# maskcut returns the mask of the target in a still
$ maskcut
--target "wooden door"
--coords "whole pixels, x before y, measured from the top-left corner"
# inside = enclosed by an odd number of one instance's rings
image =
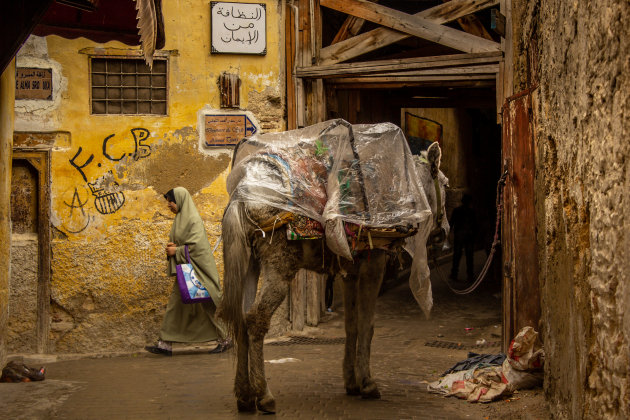
[[[535,156],[531,112],[531,88],[507,99],[503,109],[503,124],[502,157],[504,167],[509,171],[504,193],[504,213],[502,223],[503,263],[503,351],[507,350],[512,339],[524,326],[531,326],[538,331],[541,311],[540,298],[540,289],[538,279],[538,259],[536,237],[536,222],[534,196]]]

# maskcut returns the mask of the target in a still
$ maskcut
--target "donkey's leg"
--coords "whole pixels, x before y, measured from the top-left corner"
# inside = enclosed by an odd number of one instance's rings
[[[256,398],[256,405],[259,410],[268,413],[275,413],[275,400],[267,385],[265,374],[263,350],[263,340],[270,327],[270,319],[287,294],[290,277],[273,270],[267,270],[263,269],[263,285],[252,307],[248,312],[246,318],[249,341],[250,382]]]
[[[235,332],[237,359],[236,373],[234,387],[234,392],[237,399],[237,406],[239,411],[256,411],[255,396],[249,378],[249,338],[245,319],[242,324]],[[243,291],[243,304],[246,311],[251,307],[255,299],[260,271],[260,269],[255,259],[251,258],[245,279]]]
[[[237,361],[236,372],[234,387],[234,393],[237,399],[237,407],[239,412],[251,411],[255,411],[256,409],[254,392],[250,384],[249,373],[249,365],[248,361],[249,343],[247,332],[244,328],[241,333],[237,335],[236,340]]]
[[[346,333],[344,359],[343,362],[343,373],[345,389],[348,395],[360,395],[360,388],[357,382],[355,368],[357,341],[357,276],[350,275],[343,278],[343,295],[345,319],[345,327]]]
[[[357,327],[358,331],[356,365],[355,367],[357,380],[360,385],[360,391],[363,398],[372,399],[380,398],[380,393],[377,386],[370,373],[370,362],[371,342],[374,330],[374,318],[376,306],[376,301],[382,281],[387,259],[387,255],[384,251],[373,250],[369,260],[362,260],[359,270],[358,281],[358,317]]]

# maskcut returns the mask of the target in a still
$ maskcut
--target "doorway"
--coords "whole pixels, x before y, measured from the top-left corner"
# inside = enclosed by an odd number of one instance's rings
[[[50,220],[50,150],[13,148],[11,196],[11,220],[12,226],[11,249],[11,266],[7,348],[10,353],[48,353],[50,322],[50,279],[51,275]]]

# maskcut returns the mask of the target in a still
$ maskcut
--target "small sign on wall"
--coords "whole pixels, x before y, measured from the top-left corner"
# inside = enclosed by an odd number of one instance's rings
[[[257,132],[257,128],[247,115],[243,114],[219,114],[211,115],[205,114],[204,119],[205,146],[229,146],[236,145],[242,138],[250,136]]]
[[[266,5],[261,3],[211,2],[211,53],[251,54],[266,55]]]
[[[32,68],[16,68],[16,84],[15,99],[33,99],[52,100],[52,69]]]

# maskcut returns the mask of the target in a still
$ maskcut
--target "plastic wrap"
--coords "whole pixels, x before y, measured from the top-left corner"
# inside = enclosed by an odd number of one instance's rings
[[[425,244],[432,225],[432,213],[416,171],[415,163],[406,140],[400,128],[390,123],[353,125],[341,119],[333,120],[296,130],[252,136],[239,144],[234,153],[231,172],[226,182],[231,201],[242,201],[271,207],[306,216],[319,222],[323,226],[327,245],[334,253],[349,260],[353,259],[346,235],[348,223],[368,228],[392,228],[415,235],[409,238],[415,245],[410,281],[414,296],[428,318],[432,305],[432,296]]]
[[[389,123],[362,125],[351,125],[343,120],[332,120],[301,129],[253,136],[240,144],[235,152],[232,169],[227,181],[227,187],[231,200],[254,202],[306,216],[318,221],[328,230],[339,230],[341,221],[374,228],[389,227],[416,228],[430,220],[431,212],[417,176],[413,159],[405,138],[399,127]]]

